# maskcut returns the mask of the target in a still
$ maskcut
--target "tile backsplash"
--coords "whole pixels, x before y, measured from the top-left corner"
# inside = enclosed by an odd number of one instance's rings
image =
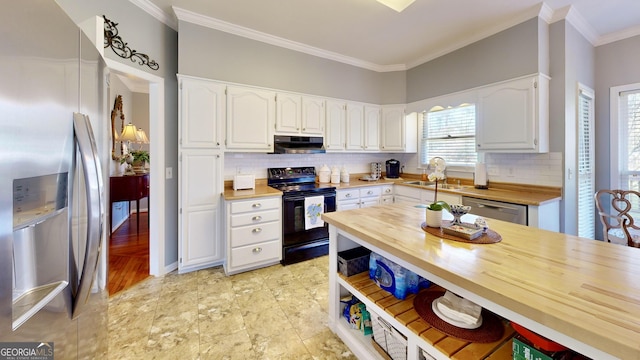
[[[257,179],[263,179],[267,177],[267,167],[289,167],[312,166],[319,170],[322,165],[345,167],[349,173],[369,173],[371,162],[380,162],[384,164],[386,160],[391,159],[399,160],[404,169],[404,173],[418,174],[422,172],[417,167],[418,159],[417,154],[387,153],[337,153],[315,154],[273,154],[251,153],[225,153],[224,164],[224,180],[232,180],[234,175],[238,173],[255,175]],[[487,166],[489,181],[559,187],[562,187],[562,153],[526,154],[514,154],[489,153],[484,155]],[[465,178],[472,178],[474,173],[470,172],[459,172],[450,176]]]

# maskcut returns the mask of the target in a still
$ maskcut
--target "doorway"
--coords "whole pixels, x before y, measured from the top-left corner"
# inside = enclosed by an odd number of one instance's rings
[[[112,110],[113,102],[108,101],[108,97],[112,96],[109,88],[111,76],[117,76],[121,79],[125,79],[132,84],[128,85],[138,92],[148,91],[148,130],[144,129],[150,141],[149,148],[150,158],[148,211],[144,219],[142,212],[140,218],[140,230],[148,224],[148,248],[149,256],[148,267],[149,275],[156,276],[163,275],[167,272],[164,265],[165,230],[163,225],[165,216],[164,203],[165,184],[164,179],[164,164],[165,160],[164,149],[164,79],[157,76],[109,59],[105,59],[107,67],[106,71],[105,96],[104,114],[109,115]],[[107,174],[112,174],[111,166],[115,166],[111,160]],[[110,132],[104,132],[108,138]],[[111,156],[111,148],[107,153]],[[130,220],[137,219],[134,215]],[[110,140],[104,142],[110,144]]]

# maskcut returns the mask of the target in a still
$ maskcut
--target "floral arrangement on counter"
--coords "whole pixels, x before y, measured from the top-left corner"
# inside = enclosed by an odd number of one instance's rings
[[[451,212],[450,206],[444,201],[437,201],[438,189],[438,181],[444,179],[444,174],[442,170],[436,167],[435,171],[428,175],[428,180],[434,182],[435,182],[434,202],[428,205],[427,209],[434,211],[440,211],[445,208],[447,211]]]

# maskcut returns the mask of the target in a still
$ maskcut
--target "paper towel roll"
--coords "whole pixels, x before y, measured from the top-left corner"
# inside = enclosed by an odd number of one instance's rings
[[[484,163],[478,162],[480,163],[476,163],[475,167],[474,178],[474,186],[477,188],[487,188],[488,186],[488,182],[486,164]]]

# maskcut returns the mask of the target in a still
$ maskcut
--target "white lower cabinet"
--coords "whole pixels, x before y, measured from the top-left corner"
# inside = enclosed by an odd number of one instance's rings
[[[178,227],[179,231],[179,253],[178,272],[183,273],[218,265],[224,261],[224,242],[222,238],[221,201],[222,187],[220,177],[222,170],[222,159],[220,151],[216,150],[192,149],[184,149],[180,151],[179,174],[179,202],[180,206]]]
[[[382,195],[381,196],[380,203],[383,204],[391,204],[394,202],[393,191],[393,185],[383,185],[381,188]]]
[[[242,272],[278,263],[282,257],[282,196],[266,197],[227,201],[226,210],[227,256],[225,266],[225,273],[230,274]]]
[[[336,191],[336,210],[338,211],[354,209],[368,207],[377,205],[381,203],[382,187],[380,186],[373,186],[371,187],[355,188]]]

